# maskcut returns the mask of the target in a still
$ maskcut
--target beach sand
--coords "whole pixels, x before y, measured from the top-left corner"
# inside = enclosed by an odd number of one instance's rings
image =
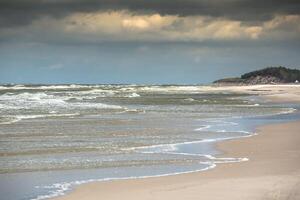
[[[159,200],[164,199],[181,200],[185,199],[224,200],[296,200],[300,200],[300,121],[288,123],[262,126],[257,128],[258,135],[252,137],[218,143],[218,148],[225,152],[225,157],[246,157],[250,160],[246,162],[219,164],[214,169],[203,172],[198,172],[171,176],[130,180],[121,180],[105,182],[97,182],[85,184],[78,187],[70,193],[64,196],[56,198],[56,200],[97,200],[101,199],[110,200]],[[278,89],[276,86],[276,91],[270,92],[262,92],[262,95],[270,95],[266,97],[278,101],[289,101],[298,102],[299,87],[295,88],[287,87]],[[267,89],[263,87],[258,89],[262,90]],[[282,96],[281,93],[288,94]],[[234,88],[238,91],[242,90]]]
[[[243,93],[255,95],[259,96],[263,98],[268,101],[276,103],[290,102],[295,103],[300,103],[300,84],[282,84],[280,85],[247,85],[243,86],[227,85],[220,85],[204,86],[205,90],[213,92],[228,92]]]
[[[299,103],[300,101],[300,84],[289,84],[283,85],[285,84],[281,85],[260,85],[240,86],[235,86],[227,88],[229,91],[244,92],[251,94],[259,95],[260,96],[269,101],[279,103],[284,102],[288,102]]]

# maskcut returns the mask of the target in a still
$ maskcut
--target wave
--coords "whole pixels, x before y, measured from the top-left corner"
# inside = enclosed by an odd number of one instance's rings
[[[15,123],[19,121],[20,121],[20,119],[14,118],[10,118],[6,121],[4,121],[0,122],[0,125],[6,125]]]
[[[165,86],[161,85],[163,86],[144,86],[137,89],[142,91],[159,92],[167,92],[165,93],[174,92],[191,93],[200,93],[205,88],[202,86]]]
[[[126,96],[130,98],[140,97],[141,96],[137,93],[132,93]]]
[[[115,91],[114,90],[104,89],[99,88],[95,88],[95,89],[80,91],[69,91],[66,93],[71,94],[78,96],[76,95],[92,95],[111,94],[111,95],[115,93]]]
[[[132,87],[125,87],[127,86],[117,89],[122,92],[128,92],[135,91],[138,89],[135,87],[130,86]]]
[[[73,84],[69,85],[11,85],[3,86],[5,85],[0,86],[0,90],[57,90],[78,89],[85,89],[99,87],[99,85],[80,85]]]
[[[0,101],[7,103],[9,105],[17,106],[18,105],[24,105],[24,107],[26,107],[32,105],[51,104],[53,105],[60,104],[58,105],[65,104],[67,103],[61,98],[58,98],[53,95],[50,95],[43,92],[34,93],[30,93],[26,92],[25,93],[15,94],[8,93],[1,95],[0,96]]]
[[[68,114],[49,114],[33,115],[17,115],[14,117],[21,120],[24,119],[31,119],[40,118],[55,117],[66,117],[77,116],[81,114],[79,113],[72,113]]]
[[[261,105],[257,103],[254,104],[248,104],[236,105],[233,106],[237,107],[257,107]]]
[[[140,113],[146,113],[146,111],[141,109],[132,109],[124,108],[124,110],[117,113],[123,114],[121,113],[135,113],[133,114]]]
[[[297,109],[293,108],[288,108],[285,110],[278,113],[281,114],[288,114],[293,113],[297,111]]]
[[[72,103],[68,105],[71,107],[86,108],[90,108],[107,109],[115,109],[122,110],[126,108],[118,105],[113,105],[101,103]]]
[[[186,145],[202,143],[211,143],[228,140],[241,138],[250,137],[256,135],[256,133],[254,133],[246,131],[237,131],[246,134],[241,136],[236,136],[220,138],[207,139],[192,141],[183,142],[179,143],[167,144],[162,144],[145,146],[126,148],[122,149],[124,150],[131,151],[136,151],[144,153],[176,153],[180,154],[180,152],[173,152],[176,151],[180,148],[177,148],[182,145]],[[193,155],[198,155],[203,156],[203,154],[195,154]]]
[[[206,129],[211,128],[211,125],[205,125],[202,127],[194,129],[194,131],[201,131]]]
[[[198,121],[204,122],[207,124],[202,125],[202,127],[194,129],[194,131],[201,131],[206,130],[206,131],[223,132],[242,132],[244,131],[236,130],[232,131],[227,129],[218,129],[218,127],[224,127],[222,126],[229,127],[227,126],[231,127],[239,125],[238,124],[238,123],[230,121],[225,121],[225,119],[218,119],[202,120],[202,119]]]
[[[53,114],[49,113],[51,114],[47,114],[31,115],[23,115],[7,116],[2,116],[7,119],[8,119],[8,121],[0,122],[0,124],[12,124],[20,121],[26,119],[30,119],[43,118],[60,117],[69,117],[78,116],[81,114],[79,113],[60,114]]]
[[[51,94],[47,94],[43,92],[34,93],[30,93],[26,92],[25,93],[15,94],[16,95],[9,94],[11,93],[7,94],[0,95],[0,107],[3,109],[25,109],[44,108],[48,109],[59,108],[86,108],[109,109],[125,109],[121,106],[117,105],[113,105],[95,102],[87,102],[83,101],[79,102],[69,102],[70,98],[74,97],[58,96]],[[82,97],[85,98],[90,98],[88,97]]]
[[[187,98],[183,100],[185,101],[192,102],[196,100],[192,98]]]

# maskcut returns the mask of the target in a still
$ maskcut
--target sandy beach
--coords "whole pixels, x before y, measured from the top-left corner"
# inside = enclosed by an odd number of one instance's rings
[[[58,200],[85,200],[104,199],[108,200],[119,199],[131,200],[178,199],[233,200],[247,199],[252,200],[262,199],[267,200],[281,199],[296,200],[300,199],[300,121],[288,123],[262,126],[257,128],[258,135],[249,138],[227,141],[218,144],[218,148],[224,152],[226,157],[246,157],[250,160],[245,162],[226,164],[218,164],[216,168],[203,172],[184,174],[164,177],[130,180],[124,180],[105,182],[97,182],[81,185],[67,195],[55,199]],[[270,100],[274,101],[299,102],[299,86],[247,86],[245,87],[229,87],[221,90],[233,90],[239,92],[247,92],[263,96]]]
[[[227,86],[215,87],[220,89],[220,91],[225,90],[225,91],[238,92],[245,92],[245,93],[257,95],[262,97],[268,101],[276,103],[284,102],[288,102],[299,103],[300,101],[300,85],[298,84],[284,84],[280,85],[259,85],[239,86]]]
[[[227,85],[221,85],[207,86],[207,90],[211,91],[220,92],[229,91],[227,92],[245,93],[255,95],[257,95],[263,98],[267,101],[273,102],[276,103],[288,102],[299,103],[300,101],[300,84],[290,84],[272,85],[268,84],[270,85],[247,85],[243,86]]]
[[[0,200],[300,200],[300,0],[79,0],[0,0]]]

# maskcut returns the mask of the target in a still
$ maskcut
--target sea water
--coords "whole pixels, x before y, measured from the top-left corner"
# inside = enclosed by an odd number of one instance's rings
[[[84,183],[95,181],[105,181],[117,179],[138,178],[161,176],[207,170],[216,167],[219,163],[238,162],[248,161],[247,155],[241,158],[231,158],[223,157],[221,152],[215,148],[215,143],[219,141],[244,137],[249,137],[255,134],[255,129],[257,125],[281,121],[288,121],[299,118],[297,111],[299,105],[283,104],[270,104],[256,96],[238,93],[213,91],[205,86],[150,85],[1,85],[0,90],[0,186],[1,200],[42,199],[63,195],[75,186]]]

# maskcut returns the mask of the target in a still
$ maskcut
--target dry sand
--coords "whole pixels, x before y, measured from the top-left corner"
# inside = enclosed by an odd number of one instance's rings
[[[101,199],[110,200],[162,200],[162,199],[183,200],[189,199],[218,200],[300,200],[300,121],[296,122],[264,126],[257,129],[258,135],[253,137],[236,140],[226,141],[218,144],[218,148],[224,151],[227,157],[246,157],[251,160],[245,162],[226,164],[218,164],[216,168],[207,171],[163,177],[131,180],[124,180],[105,182],[97,182],[81,185],[69,194],[55,199],[60,200],[97,200]],[[271,90],[271,91],[264,92],[260,95],[272,95],[267,97],[271,99],[299,102],[300,91],[300,87],[293,87],[284,86],[280,87],[268,86],[262,87],[254,87],[254,90]],[[239,88],[232,88],[237,91],[246,91]],[[281,93],[287,94],[282,96]],[[251,86],[249,90],[253,90]],[[257,93],[261,91],[253,91]]]
[[[238,86],[216,86],[211,88],[211,90],[218,91],[228,91],[240,93],[246,93],[260,96],[269,101],[274,102],[295,102],[299,103],[300,101],[300,84],[283,84],[281,85],[260,85]]]

